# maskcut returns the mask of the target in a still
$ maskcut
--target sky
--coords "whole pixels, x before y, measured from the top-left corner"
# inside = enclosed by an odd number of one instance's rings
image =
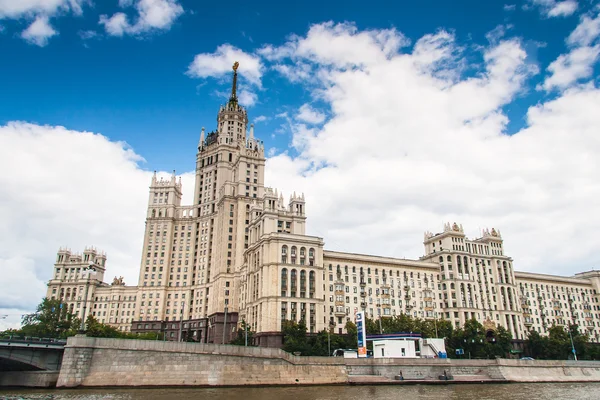
[[[18,326],[22,314],[32,311],[43,296],[59,247],[79,252],[90,245],[108,253],[106,280],[123,275],[127,284],[137,284],[151,171],[182,175],[185,205],[191,203],[194,164],[201,127],[214,130],[218,108],[229,97],[233,61],[239,61],[239,97],[267,151],[266,185],[280,189],[287,196],[304,191],[307,201],[307,233],[323,237],[326,249],[416,259],[423,255],[423,233],[442,231],[444,222],[460,222],[469,238],[480,237],[482,229],[499,229],[516,270],[567,275],[600,267],[597,248],[600,231],[600,92],[598,79],[600,48],[600,5],[590,0],[341,1],[318,2],[147,0],[0,0],[0,217],[0,329]]]

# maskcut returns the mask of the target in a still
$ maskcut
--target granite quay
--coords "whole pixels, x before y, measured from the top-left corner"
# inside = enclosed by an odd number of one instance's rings
[[[223,345],[97,338],[79,336],[68,339],[56,387],[133,386],[225,386],[272,385],[359,384],[459,383],[478,382],[591,382],[600,381],[600,362],[586,361],[536,361],[499,359],[489,360],[411,359],[346,359],[339,357],[307,357],[291,355],[279,349]]]

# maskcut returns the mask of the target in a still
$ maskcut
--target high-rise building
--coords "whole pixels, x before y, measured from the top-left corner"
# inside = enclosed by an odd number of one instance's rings
[[[529,328],[545,334],[553,324],[565,326],[575,324],[589,333],[592,341],[598,341],[600,330],[599,304],[600,272],[586,272],[570,278],[513,271],[513,259],[505,255],[501,233],[495,229],[484,230],[482,238],[468,240],[460,224],[446,224],[440,234],[424,233],[425,255],[417,260],[411,260],[323,250],[323,238],[306,235],[306,206],[303,194],[292,194],[287,204],[278,190],[264,186],[265,159],[263,143],[255,137],[245,109],[237,102],[237,62],[234,69],[230,100],[218,110],[216,129],[207,133],[202,129],[198,146],[193,205],[181,205],[182,187],[174,172],[169,180],[152,177],[150,188],[138,286],[127,286],[117,277],[111,285],[103,283],[106,256],[93,249],[86,249],[82,256],[61,249],[58,254],[53,279],[49,281],[47,296],[65,300],[76,315],[93,315],[101,322],[136,332],[161,331],[172,341],[183,338],[212,343],[229,342],[243,320],[255,334],[256,345],[280,347],[282,320],[304,321],[310,333],[330,329],[344,334],[346,321],[354,321],[356,312],[363,311],[371,318],[384,318],[404,314],[426,319],[444,318],[458,327],[473,317],[489,327],[502,325],[517,339],[524,339]]]

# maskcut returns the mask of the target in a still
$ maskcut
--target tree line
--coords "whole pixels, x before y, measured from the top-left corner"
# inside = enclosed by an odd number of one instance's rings
[[[444,338],[448,357],[453,358],[484,358],[509,357],[512,347],[512,335],[504,327],[497,325],[491,334],[475,319],[468,320],[461,328],[455,328],[450,321],[442,319],[425,320],[402,314],[397,316],[378,319],[366,319],[365,326],[368,335],[384,333],[418,333],[424,338]],[[569,327],[552,326],[547,336],[543,336],[534,330],[529,331],[524,344],[525,350],[523,354],[538,359],[574,359],[573,348],[579,360],[600,360],[600,345],[589,341],[589,336],[586,330],[581,331],[576,324]],[[10,329],[0,333],[1,336],[16,336],[65,339],[78,333],[82,321],[69,311],[67,304],[57,299],[44,298],[37,307],[36,312],[22,316],[22,326],[18,329]],[[298,352],[305,356],[329,356],[334,349],[357,349],[357,326],[349,320],[345,326],[347,334],[341,334],[325,329],[317,333],[308,334],[305,322],[282,321],[283,350],[293,353]],[[86,318],[85,330],[86,336],[95,337],[164,340],[163,333],[153,332],[139,334],[120,331],[116,328],[98,321],[91,315]],[[254,332],[242,321],[235,337],[230,345],[253,345]],[[184,340],[193,340],[189,333]]]

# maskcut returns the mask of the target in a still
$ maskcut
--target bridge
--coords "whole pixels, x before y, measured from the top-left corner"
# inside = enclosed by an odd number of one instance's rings
[[[0,371],[59,371],[62,363],[62,359],[66,340],[37,338],[0,338]]]

